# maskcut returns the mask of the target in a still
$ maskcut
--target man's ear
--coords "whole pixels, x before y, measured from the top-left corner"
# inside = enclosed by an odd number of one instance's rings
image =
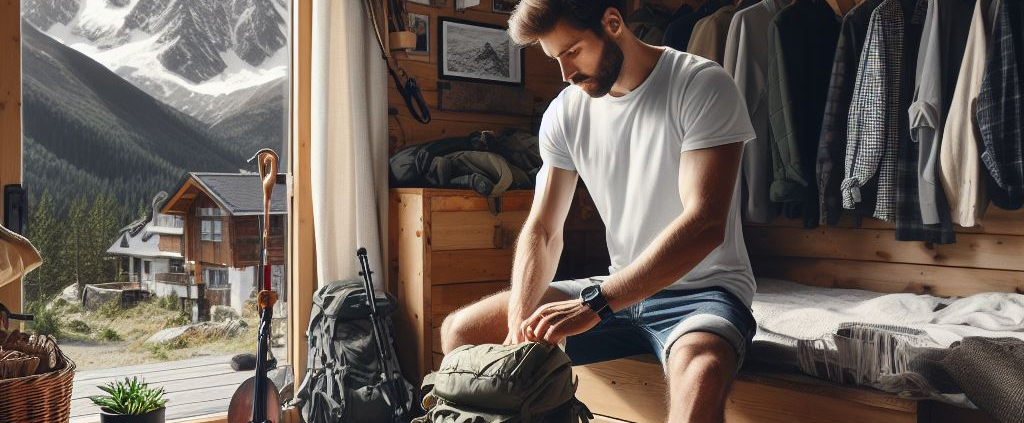
[[[618,38],[627,30],[623,18],[617,9],[611,7],[606,10],[602,20],[602,26],[607,35],[613,38]]]

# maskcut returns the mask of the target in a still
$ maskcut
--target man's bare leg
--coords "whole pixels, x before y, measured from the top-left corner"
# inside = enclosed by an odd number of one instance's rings
[[[731,344],[720,336],[706,332],[692,332],[682,336],[673,344],[668,358],[669,406],[669,423],[719,423],[723,422],[725,400],[737,369],[737,355]]]
[[[442,351],[446,354],[459,346],[470,344],[476,345],[489,343],[498,344],[502,343],[508,334],[508,320],[507,316],[510,291],[502,291],[460,309],[448,315],[445,319],[440,329]],[[567,294],[549,287],[541,300],[541,304],[571,299]]]

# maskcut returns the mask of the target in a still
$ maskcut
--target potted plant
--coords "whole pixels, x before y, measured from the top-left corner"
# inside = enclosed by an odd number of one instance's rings
[[[109,395],[90,396],[90,400],[95,404],[101,407],[101,423],[165,423],[165,405],[167,400],[163,398],[164,388],[149,388],[148,384],[134,377],[130,380],[126,377],[124,381],[111,382],[105,386],[98,387]]]

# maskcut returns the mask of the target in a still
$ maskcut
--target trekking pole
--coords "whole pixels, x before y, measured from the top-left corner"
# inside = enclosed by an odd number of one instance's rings
[[[396,403],[394,407],[396,421],[400,421],[402,417],[406,412],[404,408],[407,403],[404,393],[404,388],[401,384],[401,375],[395,370],[389,369],[390,358],[388,349],[385,341],[391,339],[383,320],[383,316],[379,315],[376,305],[376,297],[371,275],[373,273],[370,269],[366,249],[362,247],[357,250],[357,255],[362,269],[360,273],[364,281],[364,286],[371,313],[371,321],[378,351],[378,358],[381,363],[382,382],[385,386],[389,387]],[[387,394],[384,400],[391,402]]]

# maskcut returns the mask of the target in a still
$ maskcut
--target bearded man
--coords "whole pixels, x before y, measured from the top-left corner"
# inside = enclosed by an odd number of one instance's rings
[[[563,80],[570,83],[546,109],[540,131],[540,151],[545,164],[537,178],[535,199],[516,246],[510,290],[483,299],[448,316],[441,329],[442,348],[446,353],[463,344],[541,342],[554,344],[563,341],[574,366],[652,352],[660,359],[669,382],[669,422],[722,422],[725,397],[757,327],[750,310],[755,285],[741,231],[738,176],[744,144],[755,137],[744,102],[730,77],[718,64],[698,56],[640,42],[625,24],[625,0],[522,0],[509,20],[509,33],[518,45],[537,45],[560,66]],[[579,177],[585,182],[604,222],[611,263],[608,275],[552,282],[562,248],[563,227]]]

